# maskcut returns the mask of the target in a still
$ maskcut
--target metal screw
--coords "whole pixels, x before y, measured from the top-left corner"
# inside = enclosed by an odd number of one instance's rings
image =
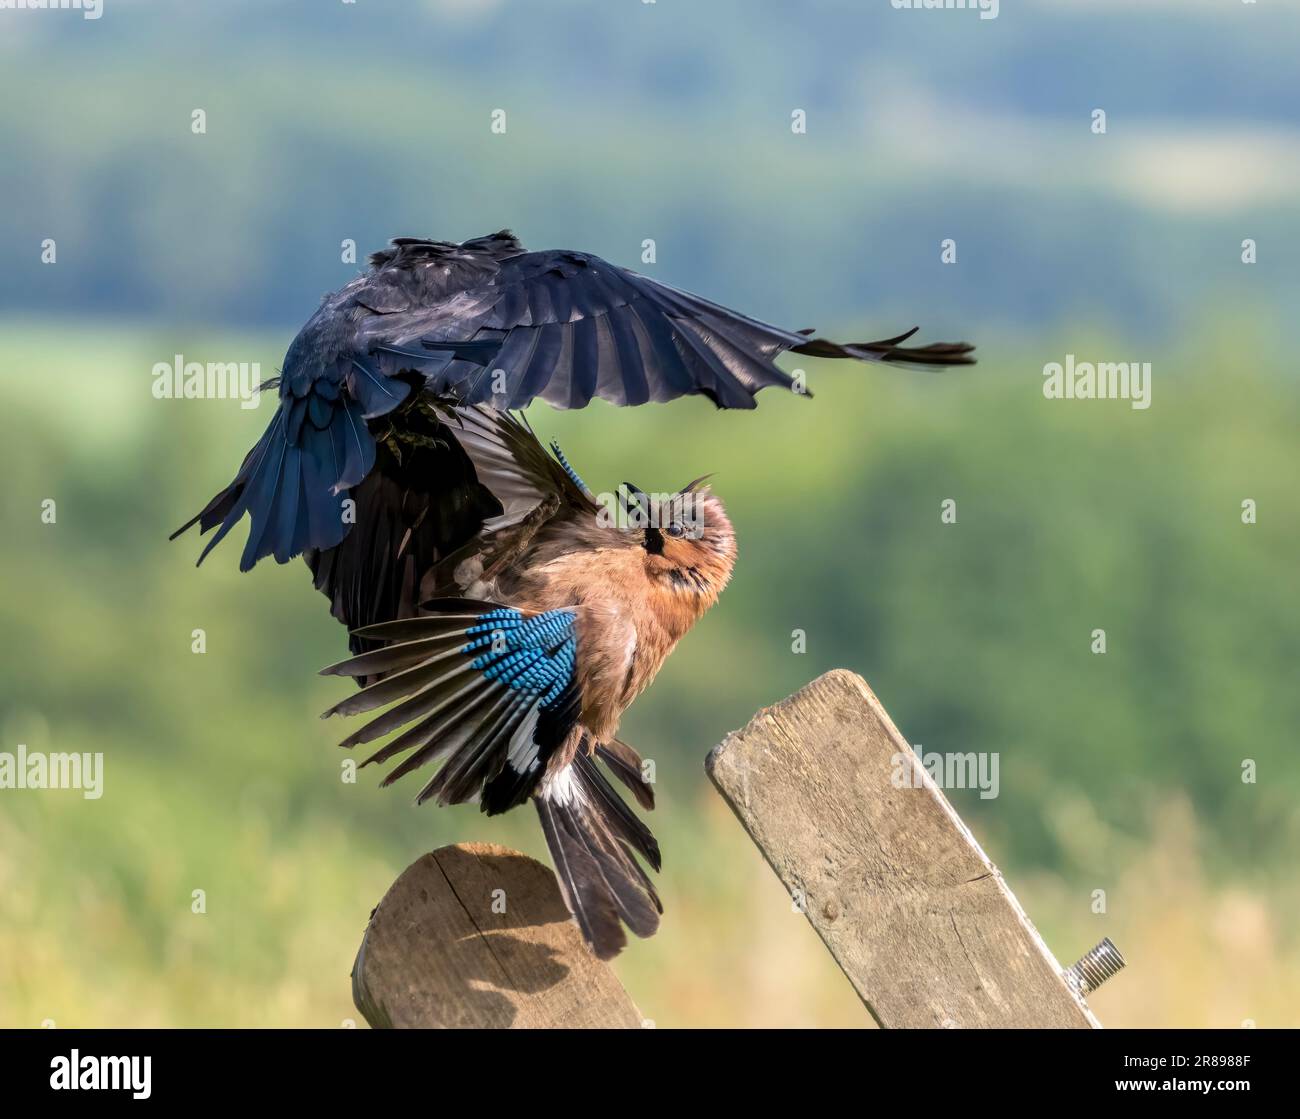
[[[1082,996],[1090,994],[1125,967],[1126,961],[1116,945],[1107,937],[1081,958],[1070,968],[1064,972],[1065,981]]]

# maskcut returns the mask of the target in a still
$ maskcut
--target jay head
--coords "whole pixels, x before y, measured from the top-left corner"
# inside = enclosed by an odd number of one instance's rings
[[[690,615],[692,622],[713,604],[729,580],[736,560],[736,535],[722,503],[704,484],[708,476],[696,480],[674,493],[649,495],[631,483],[624,483],[621,507],[634,545],[645,551],[644,566],[649,586],[660,593],[664,609],[676,609]]]
[[[364,764],[390,763],[383,785],[423,769],[416,802],[474,803],[491,815],[533,802],[554,860],[563,896],[594,953],[608,959],[626,944],[625,928],[645,937],[657,930],[663,906],[641,861],[658,871],[661,851],[651,832],[609,781],[612,775],[646,811],[655,803],[638,754],[616,737],[622,715],[696,621],[718,600],[736,561],[736,538],[722,504],[699,479],[671,494],[650,494],[624,483],[613,506],[599,501],[553,443],[547,451],[517,411],[538,398],[561,408],[582,408],[596,396],[621,406],[702,394],[720,408],[753,408],[760,388],[795,385],[774,360],[782,353],[935,367],[971,364],[969,344],[903,345],[914,331],[877,342],[843,344],[766,324],[579,251],[528,252],[506,231],[460,243],[401,238],[370,258],[370,269],[327,297],[287,348],[275,415],[230,482],[186,526],[214,532],[199,561],[247,515],[250,523],[241,569],[272,555],[280,564],[301,555],[349,636],[350,657],[324,670],[360,685],[324,714],[368,716],[341,745],[373,744]]]

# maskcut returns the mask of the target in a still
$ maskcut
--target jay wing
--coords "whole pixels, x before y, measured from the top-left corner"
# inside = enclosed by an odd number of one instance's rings
[[[417,804],[434,797],[442,805],[478,800],[484,812],[494,816],[533,798],[556,867],[563,894],[589,944],[600,958],[613,958],[626,943],[624,925],[642,938],[656,932],[663,906],[637,855],[658,871],[661,857],[656,839],[619,796],[594,761],[600,756],[646,807],[654,804],[635,752],[617,740],[597,748],[579,723],[581,703],[578,675],[577,609],[531,612],[462,598],[425,603],[429,616],[369,626],[362,636],[391,643],[328,668],[323,673],[361,678],[382,677],[334,706],[325,715],[369,712],[393,704],[341,742],[345,748],[401,731],[361,764],[404,758],[384,777],[384,786],[425,765],[442,763],[417,794]]]
[[[396,704],[352,733],[340,744],[346,747],[371,742],[403,727],[403,732],[364,761],[363,765],[407,755],[384,779],[385,786],[431,761],[444,762],[417,795],[417,804],[434,797],[444,806],[480,798],[484,811],[494,815],[522,803],[537,784],[553,755],[564,746],[578,720],[580,700],[576,674],[575,610],[532,613],[484,602],[449,599],[427,603],[431,616],[378,624],[360,631],[360,636],[398,642],[323,670],[327,674],[367,677],[382,672],[386,675],[333,706],[325,715],[361,713]]]

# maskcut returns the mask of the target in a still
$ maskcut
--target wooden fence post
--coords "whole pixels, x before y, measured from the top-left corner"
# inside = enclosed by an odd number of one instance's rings
[[[441,848],[417,860],[396,881],[373,912],[353,969],[353,998],[358,1009],[375,1028],[414,1027],[535,1028],[539,1027],[640,1028],[642,1017],[610,968],[588,950],[564,903],[552,871],[532,858],[492,844],[463,844]]]
[[[763,711],[709,753],[708,773],[879,1023],[886,1027],[1098,1027],[1082,995],[1124,964],[1121,954],[1106,940],[1066,975],[992,864],[861,678],[838,669],[819,678],[785,701]],[[588,951],[561,898],[553,872],[530,857],[493,844],[465,844],[441,848],[406,869],[373,912],[353,970],[354,1003],[373,1027],[640,1027],[644,1021],[611,970]]]
[[[838,669],[820,677],[783,702],[759,712],[743,730],[731,734],[707,756],[707,772],[789,892],[796,899],[876,1021],[883,1027],[1097,1027],[1101,1025],[1064,977],[1062,969],[991,862],[917,758],[863,679]]]

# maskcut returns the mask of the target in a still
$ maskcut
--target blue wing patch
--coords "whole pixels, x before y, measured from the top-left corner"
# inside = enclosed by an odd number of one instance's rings
[[[576,643],[573,632],[576,613],[570,610],[554,610],[527,618],[517,609],[501,608],[482,615],[481,621],[465,631],[471,639],[462,649],[462,653],[475,656],[470,667],[482,672],[487,679],[501,682],[513,689],[537,696],[541,707],[546,708],[555,703],[574,678]]]

